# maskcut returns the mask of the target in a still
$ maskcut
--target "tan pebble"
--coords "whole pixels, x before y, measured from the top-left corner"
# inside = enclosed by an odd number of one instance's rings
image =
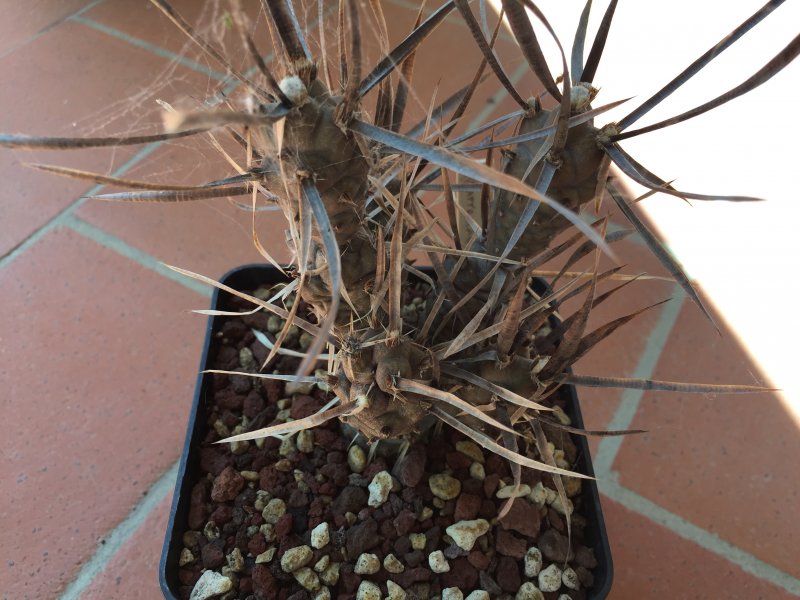
[[[354,568],[354,573],[361,575],[371,575],[377,573],[380,569],[381,564],[376,554],[362,553],[356,561]]]
[[[310,547],[304,545],[292,548],[291,548],[285,552],[281,558],[281,567],[284,572],[289,573],[308,565],[312,559],[313,553]]]
[[[461,482],[450,475],[442,473],[433,475],[429,479],[429,486],[433,494],[438,498],[445,501],[455,499],[461,493]]]
[[[268,549],[264,552],[259,554],[255,559],[255,563],[258,564],[267,563],[271,562],[275,555],[277,549],[274,547]]]
[[[394,574],[398,574],[404,572],[404,565],[400,561],[395,555],[390,553],[385,558],[383,562],[384,569],[388,572]]]
[[[486,475],[484,465],[478,462],[473,462],[470,466],[469,473],[471,478],[481,481],[485,480]]]
[[[501,499],[507,499],[512,497],[517,498],[528,496],[531,492],[531,487],[527,484],[521,484],[517,490],[514,485],[508,485],[499,489],[496,493],[496,498]]]
[[[300,452],[308,454],[313,452],[314,435],[312,430],[302,430],[297,434],[296,447]]]
[[[313,568],[316,572],[320,573],[324,571],[328,567],[330,563],[330,556],[326,554],[321,557],[314,566]]]
[[[463,440],[456,443],[456,450],[466,455],[479,463],[485,463],[485,457],[480,447],[474,442],[467,440]]]
[[[319,576],[311,569],[307,567],[303,567],[296,570],[293,574],[297,582],[305,589],[311,592],[314,592],[320,589],[321,584],[320,583]]]
[[[388,593],[385,600],[406,600],[407,596],[406,592],[397,584],[391,580],[387,580],[386,584]]]
[[[381,600],[381,591],[377,584],[364,580],[360,584],[356,596],[356,600]]]
[[[348,465],[352,472],[357,473],[362,473],[366,467],[367,461],[366,455],[363,449],[358,444],[354,444],[348,449],[347,460]]]
[[[413,550],[424,550],[427,540],[425,533],[412,533],[408,535]]]
[[[179,561],[179,566],[184,566],[194,561],[195,558],[191,551],[187,548],[183,548],[180,554]]]
[[[429,566],[434,573],[442,573],[450,571],[450,566],[442,551],[438,550],[431,553],[428,558]]]
[[[341,563],[335,562],[331,562],[320,574],[320,578],[322,582],[331,587],[335,586],[338,582]]]

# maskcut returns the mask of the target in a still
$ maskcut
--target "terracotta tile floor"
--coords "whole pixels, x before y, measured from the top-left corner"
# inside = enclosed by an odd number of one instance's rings
[[[4,417],[0,426],[0,518],[7,538],[0,551],[0,599],[53,598],[159,598],[157,567],[205,322],[186,310],[205,307],[209,291],[169,272],[160,260],[217,277],[236,264],[259,260],[250,240],[250,216],[224,200],[167,206],[115,205],[82,199],[92,186],[23,169],[22,162],[47,162],[172,183],[197,183],[231,172],[206,141],[201,139],[125,149],[61,153],[0,151],[0,168],[5,184],[0,195],[0,405]],[[581,391],[586,424],[593,429],[639,427],[650,431],[643,436],[592,441],[616,570],[614,598],[784,598],[800,596],[800,523],[798,516],[798,421],[777,394],[730,397],[588,390]],[[226,83],[224,75],[166,24],[147,1],[17,2],[0,24],[0,132],[69,135],[156,131],[159,126],[155,98],[175,102],[190,94],[199,101]],[[719,337],[673,283],[632,284],[626,297],[597,311],[598,323],[672,296],[577,364],[578,373],[736,383],[770,383],[727,325],[725,303],[714,312],[723,332]],[[419,86],[440,86],[439,99],[471,76],[477,54],[465,27],[453,19],[435,36],[417,61]],[[221,36],[236,60],[243,60],[234,37],[223,27],[225,3],[174,2],[203,31]],[[259,235],[278,259],[286,259],[280,214],[266,211],[258,216]],[[635,238],[617,247],[630,272],[664,273]],[[514,48],[504,36],[498,43],[499,54],[525,94],[535,91]],[[396,42],[414,20],[413,2],[398,0],[384,7]],[[478,101],[510,110],[511,102],[488,86]]]

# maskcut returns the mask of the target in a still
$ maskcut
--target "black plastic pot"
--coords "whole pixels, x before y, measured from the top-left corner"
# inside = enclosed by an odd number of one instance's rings
[[[206,436],[206,409],[211,400],[212,388],[212,376],[201,372],[208,368],[214,345],[213,333],[221,317],[210,316],[208,323],[194,398],[188,421],[187,432],[181,458],[160,564],[160,585],[165,598],[169,600],[177,600],[180,583],[178,578],[179,558],[183,546],[182,535],[186,531],[192,485],[198,480],[200,470],[199,461],[200,442]],[[582,487],[584,513],[589,522],[586,532],[586,543],[593,548],[598,565],[593,571],[595,582],[586,600],[604,600],[612,587],[613,568],[609,544],[596,483],[592,480],[587,480]],[[240,290],[254,289],[262,285],[284,281],[283,276],[274,267],[262,265],[246,265],[237,268],[224,275],[221,282],[232,288]],[[588,444],[585,437],[575,436],[575,441],[579,454],[576,471],[594,476]],[[584,428],[577,396],[573,386],[565,386],[568,399],[566,411],[575,427]],[[219,309],[231,295],[226,292],[215,289],[211,303],[211,309]],[[545,289],[545,285],[537,281],[539,293]]]

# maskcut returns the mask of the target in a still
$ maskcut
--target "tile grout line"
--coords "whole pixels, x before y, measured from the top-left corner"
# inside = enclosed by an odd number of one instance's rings
[[[60,595],[58,600],[78,600],[82,594],[105,568],[116,553],[129,541],[151,513],[155,510],[159,503],[173,491],[177,477],[179,461],[176,461],[147,491],[145,496],[133,509],[124,520],[120,523],[103,538],[104,543],[100,544],[89,560],[83,565],[77,575]]]
[[[26,39],[0,54],[0,59],[2,59],[19,49],[34,41],[43,35],[62,24],[74,18],[79,16],[104,2],[106,0],[94,0],[85,6],[71,14],[58,19],[47,25]]]
[[[791,593],[800,595],[800,580],[723,539],[717,535],[700,527],[616,482],[608,478],[598,477],[598,486],[603,495],[617,502],[629,510],[663,526],[680,537],[732,563],[751,575],[781,588]]]
[[[650,378],[672,331],[684,302],[685,295],[681,287],[676,284],[673,288],[672,301],[666,303],[647,339],[644,350],[632,375],[635,378]],[[617,476],[612,467],[623,442],[623,436],[603,437],[593,458],[593,465],[599,479],[615,480]],[[620,430],[629,429],[644,394],[644,390],[626,389],[623,393],[619,404],[608,426],[608,430]]]
[[[69,214],[64,217],[61,224],[104,247],[142,266],[207,298],[211,297],[211,288],[208,286],[188,277],[182,275],[170,269],[163,263],[151,255],[129,244],[120,238],[81,219],[73,214]]]
[[[34,231],[30,235],[0,258],[0,269],[5,267],[56,227],[63,225],[72,212],[87,201],[89,196],[96,194],[103,189],[104,185],[96,185],[62,209],[49,220]],[[165,142],[154,142],[145,146],[138,151],[122,165],[110,174],[118,178],[153,152]]]
[[[227,79],[226,75],[207,66],[136,37],[130,35],[124,32],[91,19],[77,15],[69,18],[73,21],[120,40],[130,45],[147,51],[158,56],[178,63],[186,67],[204,74],[219,81],[223,81]]]

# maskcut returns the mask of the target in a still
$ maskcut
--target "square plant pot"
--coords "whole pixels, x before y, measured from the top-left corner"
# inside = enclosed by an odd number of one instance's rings
[[[190,529],[188,523],[193,486],[204,476],[200,464],[200,452],[208,433],[208,410],[214,398],[213,375],[201,372],[213,367],[212,361],[218,349],[218,339],[215,335],[227,317],[211,316],[208,321],[205,343],[201,353],[200,370],[188,423],[160,564],[160,584],[164,597],[171,600],[180,598],[181,581],[179,577],[179,560],[184,547],[183,534]],[[584,544],[593,551],[597,566],[591,569],[594,581],[584,596],[589,600],[600,600],[606,598],[611,589],[613,574],[612,560],[596,482],[592,480],[584,480],[579,496],[575,498],[587,523],[583,533]],[[275,267],[260,265],[246,265],[230,271],[219,281],[232,288],[245,291],[286,280]],[[577,471],[590,476],[594,476],[587,439],[583,436],[572,435],[577,451],[577,461],[573,468]],[[573,386],[563,386],[559,392],[563,394],[566,402],[564,408],[574,427],[583,428],[579,402]],[[222,310],[232,295],[215,288],[211,304],[211,309]],[[543,292],[546,288],[544,282],[536,280],[536,292]],[[570,591],[562,587],[561,593]]]

